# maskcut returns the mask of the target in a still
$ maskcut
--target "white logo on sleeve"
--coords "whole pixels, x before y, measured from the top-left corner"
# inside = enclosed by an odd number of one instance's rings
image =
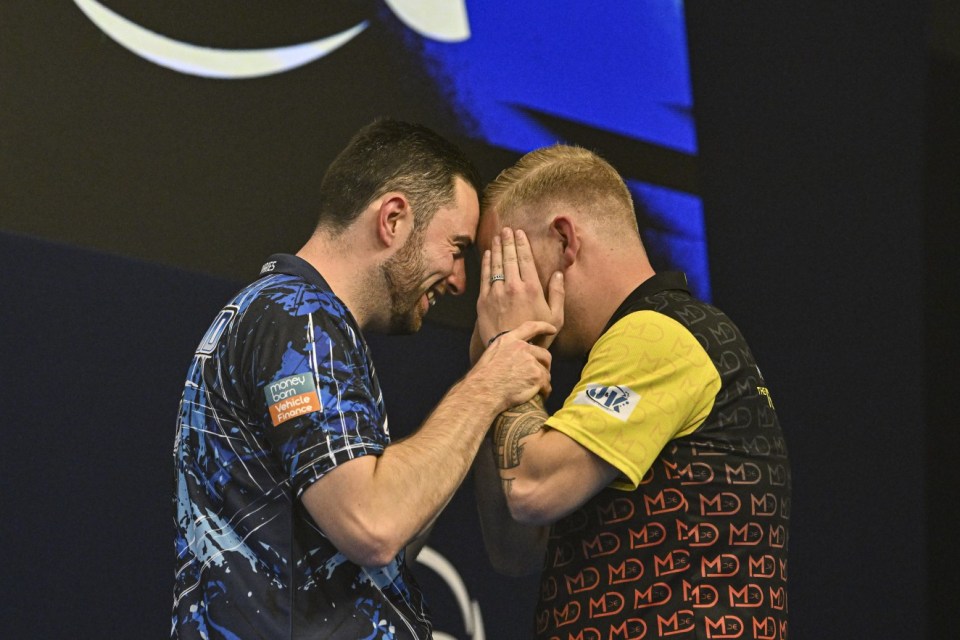
[[[619,420],[626,421],[636,407],[640,400],[640,395],[625,386],[592,384],[587,386],[585,390],[579,393],[574,399],[573,404],[584,404],[597,406]]]

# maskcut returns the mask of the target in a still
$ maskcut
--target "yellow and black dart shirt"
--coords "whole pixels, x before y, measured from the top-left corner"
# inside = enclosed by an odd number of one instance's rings
[[[553,525],[545,559],[536,616],[536,638],[547,639],[733,638],[771,640],[787,638],[787,545],[790,502],[790,471],[785,442],[768,388],[740,331],[725,313],[690,296],[682,273],[662,273],[642,283],[618,309],[590,353],[580,379],[562,407],[546,422],[620,470],[622,476],[577,510]]]

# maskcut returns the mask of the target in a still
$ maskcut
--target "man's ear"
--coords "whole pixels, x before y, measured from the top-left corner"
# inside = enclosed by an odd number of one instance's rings
[[[386,247],[393,247],[398,243],[402,244],[413,228],[413,213],[408,200],[401,192],[390,192],[381,197],[377,211],[377,233],[379,241]]]
[[[554,234],[561,244],[561,260],[562,268],[565,269],[575,263],[579,256],[579,251],[581,244],[581,240],[576,226],[573,220],[566,216],[561,215],[556,217],[551,221],[550,226],[551,233]]]

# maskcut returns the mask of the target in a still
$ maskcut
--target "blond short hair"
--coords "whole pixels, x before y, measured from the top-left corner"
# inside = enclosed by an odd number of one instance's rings
[[[639,235],[632,197],[619,173],[607,162],[595,153],[577,146],[557,144],[535,150],[526,154],[512,166],[504,170],[484,190],[482,211],[496,210],[504,224],[521,224],[553,204],[562,204],[574,209],[599,229],[606,228],[620,235],[629,228]]]

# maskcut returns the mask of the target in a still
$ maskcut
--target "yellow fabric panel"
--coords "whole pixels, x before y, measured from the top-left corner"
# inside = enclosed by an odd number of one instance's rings
[[[602,335],[591,351],[579,381],[565,401],[564,406],[545,422],[548,426],[565,434],[618,469],[628,481],[617,480],[610,486],[627,490],[635,489],[663,448],[670,440],[690,434],[698,428],[710,413],[721,384],[719,374],[700,342],[680,322],[654,311],[639,311],[627,315]]]

